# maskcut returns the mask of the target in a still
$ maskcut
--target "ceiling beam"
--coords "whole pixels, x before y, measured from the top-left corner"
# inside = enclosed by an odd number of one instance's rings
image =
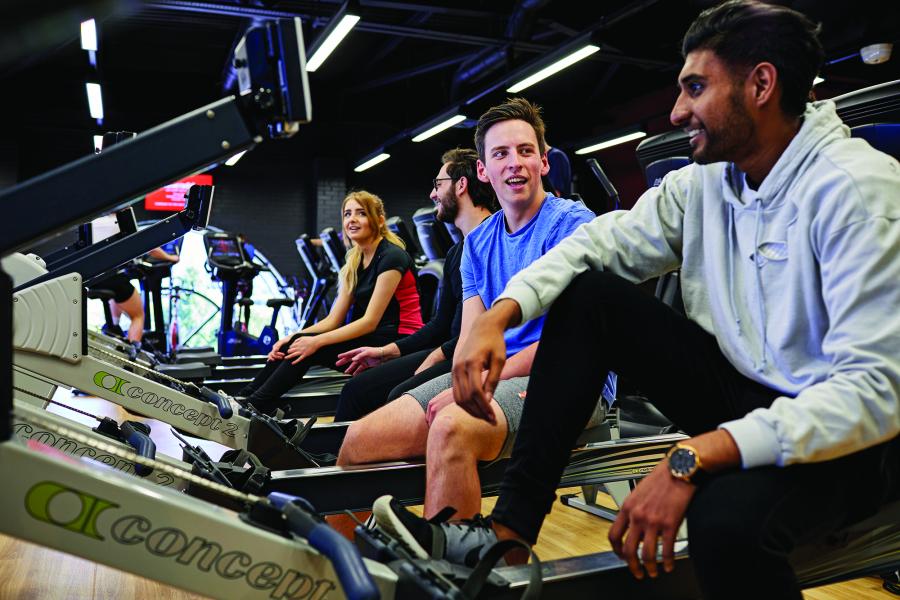
[[[386,85],[437,70],[460,63],[471,57],[471,53],[466,53],[461,55],[419,66],[406,70],[394,73],[372,80],[367,81],[363,83],[347,89],[347,93],[357,93]]]

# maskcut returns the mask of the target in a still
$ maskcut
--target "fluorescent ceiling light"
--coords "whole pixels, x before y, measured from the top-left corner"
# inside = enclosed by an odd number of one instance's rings
[[[80,30],[81,34],[81,45],[82,49],[90,51],[98,51],[98,46],[96,24],[94,19],[89,19],[89,20],[82,22]]]
[[[420,142],[437,134],[465,120],[466,119],[465,115],[455,115],[436,125],[420,133],[411,139],[414,142]]]
[[[645,137],[647,134],[643,131],[638,131],[601,142],[575,151],[575,154],[580,155],[591,153],[616,145]]]
[[[817,85],[825,81],[824,78],[820,77],[821,76],[816,76],[813,82],[813,86]]]
[[[243,156],[247,151],[245,150],[234,155],[225,161],[225,166],[232,166],[236,164]]]
[[[508,88],[506,91],[510,93],[517,93],[585,58],[600,50],[600,46],[589,44],[581,48],[556,61]]]
[[[390,157],[390,154],[382,153],[366,161],[354,168],[354,172],[362,172],[386,160]]]
[[[86,83],[86,87],[89,105],[90,114],[93,119],[103,119],[104,115],[101,88],[99,83]]]
[[[323,32],[323,34],[327,33],[327,36],[320,45],[316,48],[311,57],[307,62],[306,68],[307,72],[313,72],[317,70],[334,50],[360,19],[359,15],[345,14],[340,20],[336,27],[329,32]]]
[[[101,151],[103,147],[103,136],[101,135],[94,135],[93,138],[94,147],[95,151]]]

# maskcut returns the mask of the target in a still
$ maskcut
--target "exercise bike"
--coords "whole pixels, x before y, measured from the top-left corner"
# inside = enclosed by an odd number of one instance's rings
[[[222,297],[221,324],[217,337],[219,354],[225,357],[263,355],[268,354],[274,344],[279,338],[276,328],[277,319],[280,308],[293,305],[293,300],[286,298],[276,298],[267,300],[266,305],[273,309],[271,320],[256,336],[249,333],[250,310],[253,304],[251,297],[253,279],[265,268],[251,261],[247,256],[244,245],[236,234],[225,232],[207,232],[204,236],[208,262],[212,270],[212,279],[222,283]],[[243,319],[234,320],[235,314],[234,307],[236,303],[239,307]]]

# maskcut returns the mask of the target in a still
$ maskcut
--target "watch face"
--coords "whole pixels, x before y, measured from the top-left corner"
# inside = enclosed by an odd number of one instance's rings
[[[686,476],[691,474],[696,468],[696,456],[692,451],[685,448],[677,448],[669,458],[669,465],[673,474],[680,476]]]

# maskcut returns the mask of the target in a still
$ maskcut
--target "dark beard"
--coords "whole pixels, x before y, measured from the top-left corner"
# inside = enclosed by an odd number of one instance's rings
[[[706,144],[702,151],[694,151],[692,157],[697,164],[706,164],[723,161],[734,161],[741,153],[741,148],[752,138],[753,124],[751,119],[741,102],[737,90],[729,96],[729,121],[727,126],[716,132],[705,129]]]
[[[453,189],[450,189],[448,198],[446,202],[443,199],[439,200],[438,208],[436,218],[440,221],[446,223],[453,223],[458,215],[459,209],[458,199]]]

